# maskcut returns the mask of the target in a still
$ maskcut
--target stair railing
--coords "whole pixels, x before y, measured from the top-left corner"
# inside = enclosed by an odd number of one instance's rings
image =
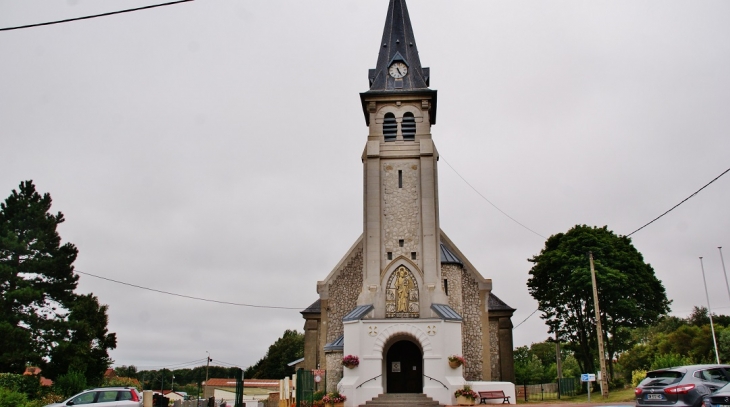
[[[382,376],[382,374],[377,376],[376,376],[363,382],[358,386],[355,388],[357,389],[361,387],[366,383],[370,381],[372,381]]]
[[[448,390],[448,387],[442,382],[436,379],[431,377],[424,374],[423,376],[429,378],[431,380],[436,381],[441,384],[442,384],[443,387]]]

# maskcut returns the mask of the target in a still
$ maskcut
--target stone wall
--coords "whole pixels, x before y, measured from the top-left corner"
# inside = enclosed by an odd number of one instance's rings
[[[357,253],[353,256],[339,272],[328,288],[329,296],[328,308],[322,311],[327,311],[328,322],[326,336],[326,342],[330,343],[339,337],[343,335],[343,331],[342,318],[355,308],[357,304],[357,299],[363,287],[363,256],[362,249],[358,249]]]
[[[342,362],[343,356],[342,352],[332,352],[326,354],[326,391],[331,392],[338,390],[337,385],[342,378],[343,374],[343,369]]]
[[[482,339],[482,331],[480,315],[480,311],[482,306],[479,294],[478,284],[469,272],[464,269],[462,275],[463,313],[462,331],[464,356],[466,363],[464,370],[464,378],[468,381],[476,381],[485,380],[482,377],[482,356],[483,352]]]
[[[421,259],[419,251],[420,246],[419,175],[418,160],[390,161],[383,164],[383,184],[382,188],[383,198],[383,246],[386,252],[393,252],[393,260],[401,255],[411,260],[413,252],[417,253],[417,259]],[[401,183],[402,187],[399,187],[399,171],[401,171]],[[403,247],[400,246],[399,240],[403,240]]]
[[[448,305],[458,313],[463,316],[462,267],[457,264],[443,264],[441,267],[443,280],[441,281],[442,289],[446,292],[443,279],[447,281],[448,289]]]
[[[490,340],[491,366],[492,377],[491,378],[492,381],[501,381],[501,374],[499,342],[499,325],[498,321],[491,320],[489,321],[490,329]]]

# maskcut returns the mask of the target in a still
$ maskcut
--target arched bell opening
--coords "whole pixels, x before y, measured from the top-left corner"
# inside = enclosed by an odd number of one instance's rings
[[[420,345],[415,339],[408,336],[399,336],[392,339],[386,348],[385,365],[386,393],[423,393],[423,352]]]

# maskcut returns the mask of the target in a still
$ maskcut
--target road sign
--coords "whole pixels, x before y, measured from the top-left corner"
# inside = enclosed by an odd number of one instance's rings
[[[596,380],[596,375],[594,374],[581,374],[581,381],[584,382],[595,382]]]

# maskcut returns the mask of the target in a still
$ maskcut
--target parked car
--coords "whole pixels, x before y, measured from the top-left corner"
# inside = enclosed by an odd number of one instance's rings
[[[87,390],[73,396],[68,399],[58,403],[50,404],[44,407],[54,407],[71,406],[87,404],[93,404],[94,407],[143,407],[142,396],[136,388],[130,387],[107,387],[105,388],[98,388]]]
[[[648,372],[646,378],[635,388],[636,406],[641,407],[675,406],[700,407],[707,396],[726,385],[730,380],[730,365],[690,365],[656,370]]]
[[[703,407],[719,407],[730,406],[730,383],[719,389],[713,393],[704,397],[703,402]]]

